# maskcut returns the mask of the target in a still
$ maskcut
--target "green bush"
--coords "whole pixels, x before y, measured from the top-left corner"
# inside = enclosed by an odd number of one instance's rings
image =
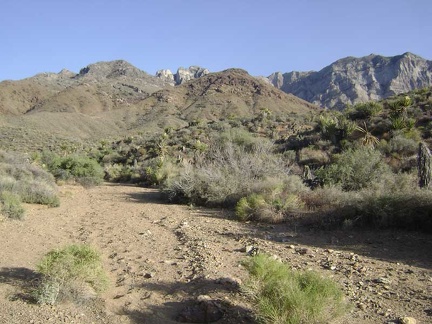
[[[37,270],[43,277],[41,284],[35,291],[34,295],[38,303],[46,303],[53,304],[57,301],[58,297],[65,298],[78,295],[86,289],[86,287],[90,287],[97,292],[103,291],[107,287],[108,281],[107,277],[102,267],[102,263],[98,252],[86,245],[70,245],[65,248],[48,252],[37,265]]]
[[[298,176],[288,176],[287,180],[282,184],[272,186],[274,189],[270,191],[266,190],[259,190],[260,194],[254,193],[240,199],[236,205],[236,216],[240,221],[253,220],[264,222],[275,223],[283,221],[291,214],[303,209],[304,204],[298,194],[308,191],[307,187],[303,184]]]
[[[261,218],[260,215],[265,209],[269,207],[269,205],[266,201],[262,195],[256,194],[252,194],[248,196],[241,198],[236,205],[236,215],[239,220],[245,221],[253,219],[258,220]]]
[[[356,150],[348,150],[336,156],[333,163],[316,171],[316,176],[322,180],[327,185],[339,185],[345,190],[358,190],[369,186],[371,183],[379,181],[380,177],[384,174],[391,172],[390,167],[384,162],[380,152],[371,148],[364,147]]]
[[[17,219],[22,219],[24,215],[24,209],[21,204],[21,200],[20,196],[14,193],[12,193],[8,191],[2,191],[0,194],[1,213],[8,217],[8,218]]]
[[[383,108],[383,107],[381,103],[370,101],[372,102],[360,103],[353,106],[352,111],[353,111],[351,117],[355,119],[361,119],[370,118],[376,116],[382,112]]]
[[[349,309],[344,300],[343,293],[336,283],[328,279],[323,278],[316,273],[309,271],[305,272],[301,271],[290,270],[287,265],[268,256],[263,254],[259,254],[245,261],[243,264],[250,274],[250,280],[243,288],[246,293],[250,296],[256,306],[256,315],[259,320],[264,323],[287,323],[291,324],[316,323],[326,323],[344,314]]]
[[[44,152],[42,156],[42,161],[48,170],[54,175],[57,180],[66,180],[64,181],[72,180],[85,185],[98,185],[102,183],[104,176],[104,170],[94,159],[84,156],[74,155],[63,157],[61,157],[51,152]]]

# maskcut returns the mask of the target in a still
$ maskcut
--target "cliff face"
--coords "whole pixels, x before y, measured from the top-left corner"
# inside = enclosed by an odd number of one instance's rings
[[[335,109],[342,109],[348,104],[354,104],[371,100],[379,100],[395,94],[406,92],[418,88],[432,86],[432,62],[410,53],[406,53],[402,55],[391,57],[386,57],[372,54],[361,58],[348,57],[337,61],[317,72],[292,72],[283,74],[279,72],[273,73],[268,78],[273,85],[287,93],[291,93],[305,100],[320,106]]]

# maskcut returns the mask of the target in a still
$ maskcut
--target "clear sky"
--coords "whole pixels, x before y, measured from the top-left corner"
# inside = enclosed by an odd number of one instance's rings
[[[199,65],[214,72],[233,67],[245,68],[252,75],[268,75],[276,71],[286,72],[293,71],[319,70],[340,58],[348,56],[364,56],[372,53],[390,56],[410,52],[432,60],[432,0],[0,0],[0,80],[26,78],[40,72],[58,72],[64,68],[77,72],[83,67],[95,62],[122,59],[153,75],[158,69],[169,68],[174,72],[181,66]]]

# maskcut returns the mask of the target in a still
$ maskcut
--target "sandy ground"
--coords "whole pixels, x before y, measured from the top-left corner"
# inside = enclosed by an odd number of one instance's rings
[[[197,304],[197,300],[210,299],[219,313],[224,315],[217,323],[254,323],[253,313],[247,299],[238,288],[247,278],[247,273],[240,265],[240,261],[248,257],[244,250],[248,246],[254,246],[281,259],[294,269],[312,269],[339,282],[352,306],[351,311],[337,323],[396,323],[399,317],[409,316],[416,319],[418,323],[432,323],[432,236],[424,234],[390,231],[381,232],[367,231],[334,231],[318,232],[306,229],[291,228],[284,225],[265,225],[235,222],[229,212],[165,204],[155,190],[125,185],[107,184],[87,190],[78,186],[61,186],[61,207],[52,208],[36,205],[27,205],[25,219],[21,221],[1,220],[0,228],[0,323],[176,323],[180,315],[189,314]],[[98,298],[59,303],[54,306],[33,304],[29,292],[39,279],[34,267],[44,254],[51,250],[72,243],[88,243],[100,252],[110,279],[110,288]]]

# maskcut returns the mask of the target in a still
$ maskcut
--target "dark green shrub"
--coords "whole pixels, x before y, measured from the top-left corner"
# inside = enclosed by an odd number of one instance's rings
[[[370,101],[372,102],[361,103],[357,104],[352,107],[352,113],[351,118],[356,119],[365,119],[370,118],[376,116],[382,112],[383,108],[383,107],[381,103]]]

